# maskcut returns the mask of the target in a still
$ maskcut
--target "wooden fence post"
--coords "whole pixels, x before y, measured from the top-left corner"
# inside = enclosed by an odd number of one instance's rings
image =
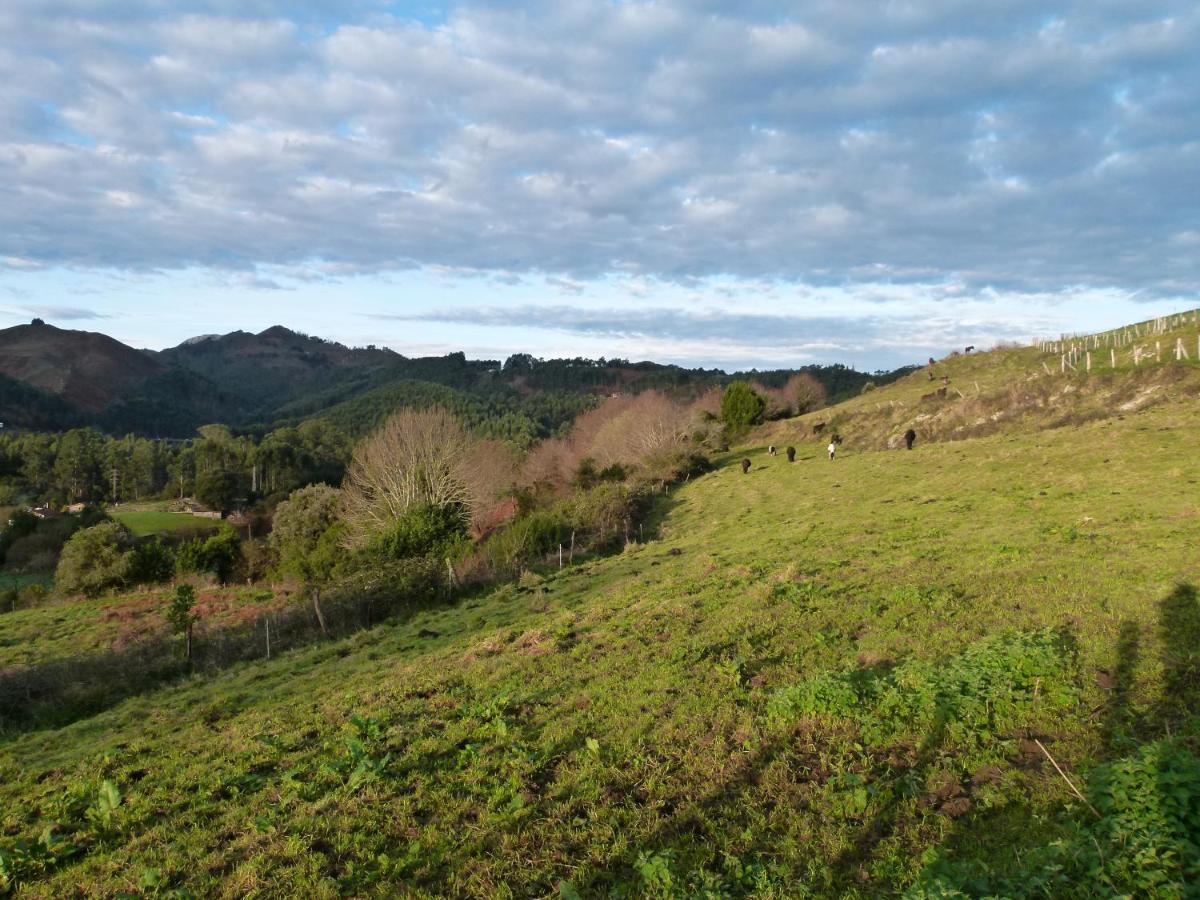
[[[1116,367],[1116,356],[1115,349],[1110,348],[1110,355],[1111,367],[1115,369]]]

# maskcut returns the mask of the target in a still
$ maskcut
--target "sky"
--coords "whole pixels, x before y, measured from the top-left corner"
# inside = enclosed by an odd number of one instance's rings
[[[283,325],[352,345],[387,345],[407,355],[443,354],[621,357],[737,369],[839,362],[869,370],[911,363],[961,347],[1106,328],[1200,304],[1200,4],[1157,0],[855,0],[691,0],[498,0],[488,3],[401,3],[376,0],[7,0],[0,4],[0,328],[40,316],[57,326],[102,331],[138,347],[164,348],[196,335]]]

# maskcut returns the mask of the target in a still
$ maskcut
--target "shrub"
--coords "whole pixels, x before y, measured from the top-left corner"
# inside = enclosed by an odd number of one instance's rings
[[[130,579],[132,558],[129,532],[117,523],[107,522],[77,531],[65,544],[57,566],[55,578],[57,586],[65,593],[80,593],[93,596],[126,583]]]
[[[176,570],[181,573],[210,573],[215,575],[220,582],[227,583],[231,578],[241,558],[241,544],[239,536],[232,528],[226,527],[206,539],[193,539],[180,545],[175,556]]]
[[[422,505],[411,510],[371,544],[370,551],[386,558],[395,559],[422,556],[430,556],[440,559],[455,555],[457,549],[466,541],[468,517],[462,507]]]
[[[140,584],[165,582],[171,579],[175,569],[175,560],[170,548],[157,539],[136,544],[131,553],[129,576],[130,582]]]

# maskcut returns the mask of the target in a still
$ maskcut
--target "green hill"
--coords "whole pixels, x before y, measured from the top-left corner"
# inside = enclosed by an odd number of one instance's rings
[[[1111,374],[1045,374],[1042,350],[1016,349],[949,359],[934,368],[965,396],[922,401],[930,382],[923,371],[802,421],[770,425],[761,438],[808,435],[794,464],[754,446],[748,475],[735,465],[742,451],[662,498],[644,544],[334,641],[141,695],[67,727],[7,735],[0,744],[0,881],[22,896],[153,894],[179,890],[195,896],[754,897],[851,896],[1187,896],[1199,879],[1200,607],[1200,504],[1193,361]],[[981,415],[953,410],[1046,378],[1047,405],[958,430]],[[810,437],[814,420],[845,431],[843,454],[831,463]],[[928,412],[917,450],[884,451],[891,437]]]

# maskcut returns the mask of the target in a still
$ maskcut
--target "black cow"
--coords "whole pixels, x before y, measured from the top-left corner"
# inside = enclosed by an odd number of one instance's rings
[[[972,345],[965,348],[965,352],[969,353],[975,350],[975,347],[976,346]]]
[[[795,462],[796,450],[792,445],[786,448],[786,453],[789,463]]]
[[[812,428],[812,434],[815,436],[821,434],[826,427],[826,422],[822,422],[815,424]]]
[[[911,450],[917,435],[915,431],[911,428],[905,432],[904,437],[907,449]]]
[[[747,458],[743,458],[740,465],[742,469],[743,474],[747,474],[750,469],[751,465],[751,460]]]

